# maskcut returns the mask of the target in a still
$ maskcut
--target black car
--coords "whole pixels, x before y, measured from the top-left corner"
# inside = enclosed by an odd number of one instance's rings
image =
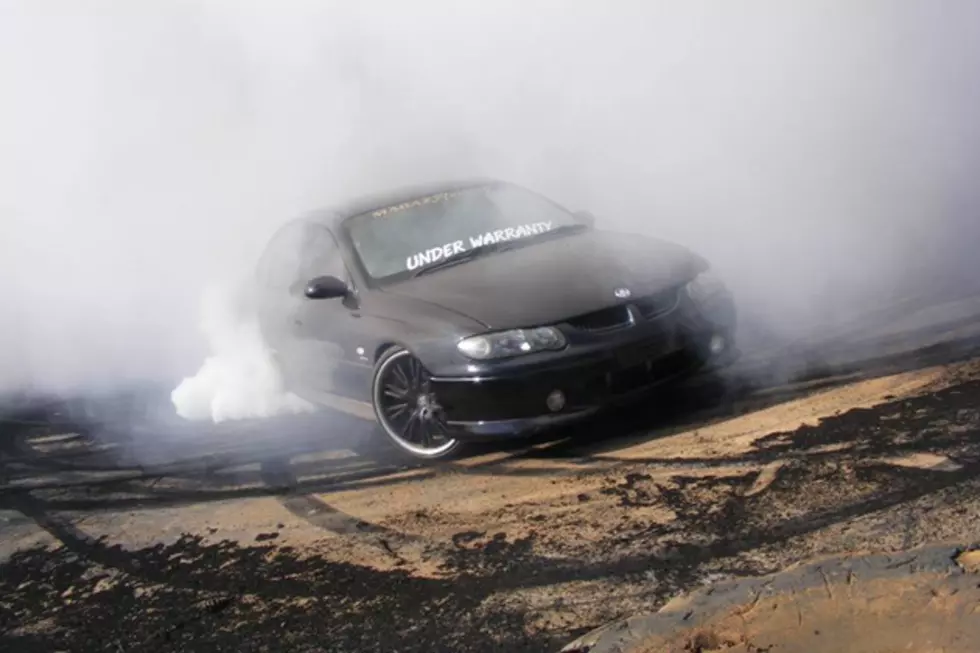
[[[393,444],[415,457],[433,459],[451,455],[467,440],[523,435],[559,423],[573,421],[667,381],[728,364],[737,356],[733,339],[737,312],[727,288],[710,272],[708,262],[686,248],[654,238],[598,229],[588,212],[572,212],[526,188],[499,180],[479,179],[412,188],[364,198],[288,222],[272,237],[259,263],[259,317],[262,330],[288,387],[304,398],[376,420]]]

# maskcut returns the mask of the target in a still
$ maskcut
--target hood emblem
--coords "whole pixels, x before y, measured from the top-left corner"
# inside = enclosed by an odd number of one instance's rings
[[[623,287],[614,289],[614,296],[620,299],[625,299],[630,297],[632,293],[628,288]]]

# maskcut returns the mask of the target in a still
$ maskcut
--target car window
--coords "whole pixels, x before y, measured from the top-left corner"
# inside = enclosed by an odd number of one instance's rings
[[[301,263],[299,270],[300,280],[304,282],[320,276],[332,276],[349,281],[347,270],[336,241],[330,231],[320,225],[309,224],[306,232],[300,257]]]
[[[468,251],[503,242],[513,242],[530,245],[544,234],[566,227],[581,225],[574,215],[544,197],[520,187],[508,184],[495,184],[458,189],[418,198],[351,217],[343,223],[368,276],[381,281],[409,274]]]
[[[276,231],[267,244],[258,265],[257,274],[259,283],[265,290],[280,291],[287,291],[295,281],[300,274],[301,260],[299,254],[302,250],[306,232],[306,223],[299,221],[294,221],[285,224]]]
[[[267,290],[278,292],[288,292],[299,283],[304,284],[317,276],[332,275],[350,282],[348,273],[337,244],[332,234],[322,226],[304,221],[295,221],[283,225],[271,238],[260,260],[258,268],[259,283]]]

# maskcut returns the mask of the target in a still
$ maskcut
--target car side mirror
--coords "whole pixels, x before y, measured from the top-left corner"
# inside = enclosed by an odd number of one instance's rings
[[[328,299],[341,297],[345,297],[349,291],[349,287],[343,280],[331,275],[315,277],[307,283],[303,294],[310,299]]]
[[[596,220],[594,214],[589,211],[585,210],[580,210],[575,212],[574,211],[574,216],[581,222],[586,225],[590,227],[594,227]]]

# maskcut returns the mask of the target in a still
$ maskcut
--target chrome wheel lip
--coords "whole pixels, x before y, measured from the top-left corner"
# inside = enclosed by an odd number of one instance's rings
[[[375,374],[372,395],[374,411],[379,423],[386,433],[399,447],[419,457],[432,458],[445,454],[457,445],[457,438],[447,438],[440,446],[430,447],[422,446],[403,437],[403,432],[392,424],[384,410],[386,396],[391,396],[386,380],[387,375],[392,369],[399,370],[397,366],[406,359],[413,359],[418,367],[418,374],[422,375],[426,374],[420,362],[408,350],[402,350],[385,360]],[[416,417],[418,413],[431,409],[428,395],[419,395],[419,399],[403,395],[406,410],[413,410],[413,415],[408,419],[416,421],[420,428],[427,428],[428,417],[424,420]],[[407,379],[402,371],[402,376],[406,386],[406,391],[410,391],[409,384],[417,379]],[[418,376],[417,381],[426,382]],[[426,397],[425,402],[420,398]],[[443,422],[443,429],[447,428]],[[417,405],[411,404],[417,401]]]

